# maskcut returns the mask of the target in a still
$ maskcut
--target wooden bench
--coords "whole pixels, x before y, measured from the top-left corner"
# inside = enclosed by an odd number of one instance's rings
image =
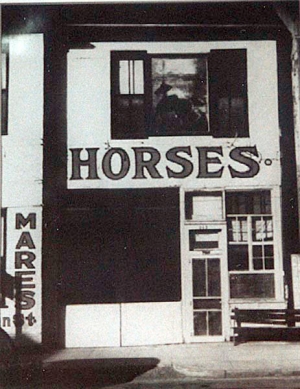
[[[233,327],[234,333],[234,345],[250,340],[300,341],[300,327],[296,327],[296,323],[300,323],[300,310],[292,309],[242,309],[236,308],[233,309],[231,318],[235,321],[235,326]]]

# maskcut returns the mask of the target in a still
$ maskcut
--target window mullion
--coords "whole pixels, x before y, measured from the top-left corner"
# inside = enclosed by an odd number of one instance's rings
[[[248,247],[249,265],[249,271],[253,272],[253,248],[252,231],[252,216],[250,215],[247,216],[248,236]]]

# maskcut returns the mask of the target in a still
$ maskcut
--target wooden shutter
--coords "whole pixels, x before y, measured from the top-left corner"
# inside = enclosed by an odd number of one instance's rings
[[[146,105],[145,102],[145,82],[146,52],[136,51],[116,51],[111,53],[111,126],[112,139],[128,139],[145,138],[146,123],[145,116]],[[120,72],[121,62],[127,62],[132,64],[143,61],[144,72],[143,77],[143,93],[141,90],[137,91],[129,87],[128,91],[123,92],[120,83]],[[128,84],[132,82],[129,77]]]
[[[233,50],[212,50],[209,56],[208,64],[209,92],[210,131],[213,136],[218,137],[249,137],[248,115],[247,84],[247,64],[246,49],[241,49]]]

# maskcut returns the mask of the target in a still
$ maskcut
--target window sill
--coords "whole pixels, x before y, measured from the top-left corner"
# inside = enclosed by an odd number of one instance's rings
[[[286,304],[287,302],[287,301],[283,299],[269,298],[235,298],[233,299],[229,299],[229,304],[258,304],[256,303],[262,304],[266,303],[271,304]]]

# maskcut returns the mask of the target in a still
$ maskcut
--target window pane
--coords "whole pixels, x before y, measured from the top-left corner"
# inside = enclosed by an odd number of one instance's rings
[[[194,312],[194,335],[197,336],[207,335],[207,312]]]
[[[119,63],[119,86],[120,94],[144,94],[144,66],[142,60],[120,60]]]
[[[220,267],[220,260],[216,258],[217,259],[207,259],[208,277],[208,296],[221,296],[221,288]]]
[[[130,92],[130,81],[129,74],[130,76],[129,67],[129,61],[125,60],[119,62],[119,84],[120,94],[129,94]]]
[[[8,113],[8,90],[6,89],[7,90],[2,90],[1,105],[1,134],[3,135],[7,135],[7,131]]]
[[[209,335],[213,335],[214,336],[218,335],[222,335],[222,321],[221,312],[210,311],[209,313],[208,311],[209,330]]]
[[[265,233],[265,240],[269,240],[267,241],[273,240],[273,224],[272,217],[264,217],[265,227],[266,232]]]
[[[253,266],[254,270],[262,270],[263,268],[263,262],[262,258],[253,258]]]
[[[211,131],[214,136],[221,137],[249,136],[248,128],[247,97],[247,65],[246,50],[212,50],[209,56],[209,67],[210,117]]]
[[[262,246],[258,245],[260,246],[255,246],[257,245],[253,246],[253,257],[258,258],[262,258],[263,256]]]
[[[273,270],[274,268],[274,259],[272,258],[265,258],[265,269],[269,270]]]
[[[252,237],[253,241],[260,241],[273,240],[273,226],[272,217],[253,217],[252,220]]]
[[[271,245],[266,245],[264,246],[265,262],[265,269],[270,270],[274,269],[274,253],[273,246]]]
[[[253,196],[253,213],[256,214],[270,214],[271,212],[271,199],[270,192],[268,191],[264,191],[256,193]]]
[[[144,94],[144,61],[140,60],[135,60],[134,62],[133,60],[134,66],[134,93],[137,94]]]
[[[275,297],[275,291],[274,274],[258,274],[230,274],[230,298],[271,298]]]
[[[239,218],[228,218],[228,238],[230,242],[246,242],[248,239],[248,233],[247,218],[241,218],[243,217]]]
[[[248,270],[249,268],[248,247],[248,245],[230,245],[228,249],[228,263],[229,271],[238,270]]]
[[[146,132],[146,123],[145,114],[146,108],[144,90],[144,66],[146,58],[146,51],[111,51],[111,123],[112,139],[141,139],[145,138]]]
[[[227,214],[258,214],[256,215],[265,214],[271,214],[271,198],[270,191],[255,191],[251,192],[242,192],[226,193],[226,204]]]
[[[2,83],[1,104],[1,134],[3,135],[7,135],[8,126],[8,72],[8,52],[2,52]],[[5,47],[1,48],[5,50]],[[8,50],[8,46],[6,49]]]
[[[265,245],[264,247],[265,257],[272,257],[274,256],[273,247],[272,245]]]
[[[2,53],[2,90],[7,88],[7,55],[6,53]]]
[[[207,73],[206,66],[207,60],[205,56],[190,58],[183,58],[175,55],[171,57],[157,58],[153,57],[151,61],[152,75],[152,106],[153,114],[151,126],[151,134],[156,135],[208,135],[208,122],[207,115],[208,111],[207,102]]]
[[[263,219],[259,217],[253,217],[252,220],[252,237],[253,241],[261,241],[264,239],[265,233],[265,225]]]
[[[192,264],[193,268],[193,295],[194,297],[207,296],[206,281],[206,269],[205,260],[198,260],[194,259]]]
[[[220,309],[221,307],[221,298],[217,299],[218,298],[209,298],[211,299],[204,298],[206,299],[200,298],[198,298],[193,300],[193,308],[196,310],[201,310],[216,309]]]
[[[130,138],[128,139],[143,137],[144,125],[145,121],[144,108],[144,100],[143,96],[127,95],[120,95],[114,97],[114,109],[112,112],[114,123],[114,139]]]
[[[261,270],[264,268],[263,265],[263,247],[261,246],[253,246],[253,266],[254,270]]]
[[[190,247],[188,248],[192,251],[196,250],[211,249],[218,248],[219,244],[218,233],[220,231],[216,230],[205,231],[203,230],[190,230],[189,233],[189,241]]]
[[[232,97],[230,101],[230,125],[234,133],[235,134],[239,134],[241,128],[245,128],[247,127],[246,116],[245,114],[247,109],[246,105],[246,101],[245,98],[241,97]]]

